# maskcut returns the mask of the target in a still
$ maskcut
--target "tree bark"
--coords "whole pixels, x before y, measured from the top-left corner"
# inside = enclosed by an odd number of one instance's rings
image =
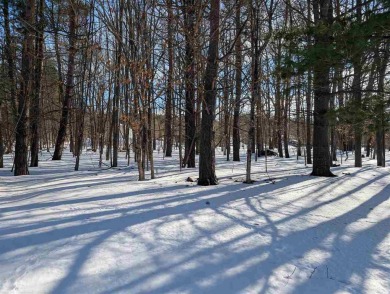
[[[219,36],[219,24],[220,0],[211,0],[211,7],[209,19],[210,27],[210,39],[208,53],[207,64],[204,81],[204,92],[205,90],[204,100],[202,104],[202,119],[201,121],[202,131],[200,139],[201,141],[201,145],[199,167],[199,174],[198,185],[215,185],[219,183],[215,174],[215,157],[214,134],[214,125],[216,101],[216,97],[217,91],[216,86],[218,70],[218,58]]]
[[[61,160],[62,156],[63,148],[66,136],[67,129],[69,118],[69,114],[72,96],[73,96],[73,79],[75,63],[76,47],[76,9],[75,5],[74,0],[70,0],[68,9],[69,11],[69,43],[68,66],[66,78],[66,85],[63,102],[60,123],[55,146],[55,149],[52,160]]]
[[[173,41],[173,17],[172,4],[172,0],[167,0],[168,20],[168,40],[167,44],[168,48],[168,80],[166,100],[165,119],[165,157],[172,157],[172,110],[173,88],[173,70],[174,62],[173,58],[174,54]]]
[[[302,156],[301,151],[301,136],[300,132],[301,124],[301,116],[300,118],[301,110],[301,76],[298,76],[298,81],[297,98],[296,102],[297,120],[297,161],[299,157]]]
[[[16,176],[29,174],[27,158],[28,153],[27,138],[27,112],[30,93],[31,95],[31,87],[32,79],[31,81],[33,63],[34,49],[33,42],[34,44],[34,30],[35,0],[30,0],[26,2],[26,4],[23,18],[24,34],[21,70],[22,76],[20,84],[20,89],[18,97],[18,118],[16,126],[16,135],[15,152],[14,165],[15,163],[14,175]]]
[[[43,36],[45,23],[44,16],[44,0],[39,0],[38,9],[37,13],[39,18],[36,34],[35,60],[34,81],[34,91],[32,97],[32,101],[30,111],[31,123],[30,121],[31,134],[30,155],[31,159],[30,164],[31,167],[38,167],[38,160],[40,133],[40,123],[41,119],[40,114],[41,86],[42,73],[43,61],[44,56],[43,53]]]
[[[242,89],[242,54],[241,52],[242,48],[240,32],[241,28],[241,20],[240,22],[241,14],[241,2],[242,1],[238,0],[236,4],[236,11],[235,20],[236,32],[235,55],[235,99],[233,117],[233,135],[232,133],[233,141],[233,161],[240,161],[240,109]]]
[[[121,90],[121,74],[122,48],[122,44],[123,24],[122,26],[123,18],[123,0],[120,0],[118,4],[119,6],[119,15],[116,19],[116,31],[117,35],[116,40],[117,49],[116,54],[115,82],[113,100],[112,125],[112,149],[113,153],[112,160],[112,167],[118,167],[118,160],[119,138],[120,133],[119,110],[119,106]]]
[[[277,127],[276,133],[277,145],[278,153],[279,157],[283,157],[282,133],[282,105],[281,80],[281,73],[277,71],[276,82],[275,104],[276,128]],[[278,43],[277,56],[277,66],[280,70],[281,66],[281,42],[280,39]]]
[[[289,115],[290,111],[289,112],[290,106],[290,83],[289,79],[286,83],[286,88],[287,86],[286,92],[284,104],[284,110],[283,129],[283,140],[284,146],[285,158],[289,158],[289,151],[288,146],[289,136],[288,127],[289,127],[288,123],[290,119]]]
[[[311,141],[312,143],[311,132],[311,114],[312,102],[311,104],[312,96],[311,98],[312,92],[312,73],[310,69],[308,72],[308,83],[306,95],[306,152],[307,162],[308,164],[312,164],[312,146]]]
[[[185,152],[183,165],[189,168],[195,168],[195,146],[196,124],[195,101],[195,79],[196,75],[195,71],[194,32],[196,30],[195,25],[195,15],[196,9],[194,0],[186,0],[184,9],[185,37],[185,113]]]
[[[328,57],[328,52],[323,52],[323,54],[318,55],[317,60],[314,64],[313,68],[314,106],[313,151],[313,169],[311,175],[316,176],[326,176],[324,177],[334,176],[330,170],[329,134],[328,133],[329,125],[328,118],[329,102],[331,97],[329,76],[330,68]],[[314,46],[323,50],[327,50],[331,43],[331,35],[330,28],[332,21],[332,4],[331,0],[313,0],[315,25],[320,26],[322,29],[314,33]]]
[[[7,68],[7,72],[10,85],[10,91],[11,111],[13,116],[12,118],[16,125],[17,121],[17,111],[16,100],[17,100],[16,96],[16,92],[17,86],[16,88],[15,71],[15,64],[13,55],[14,47],[11,34],[9,18],[9,0],[3,0],[3,6],[4,22],[5,40],[4,53],[8,64]]]
[[[390,56],[389,50],[390,48],[390,43],[386,43],[384,50],[384,55],[379,64],[378,87],[379,98],[377,110],[378,110],[378,117],[376,120],[376,146],[377,162],[377,166],[386,167],[385,156],[385,126],[386,122],[385,117],[385,99],[384,95],[385,85],[385,80],[387,64],[389,60]]]

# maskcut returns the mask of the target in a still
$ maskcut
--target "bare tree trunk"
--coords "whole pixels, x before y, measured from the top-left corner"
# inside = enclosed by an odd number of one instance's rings
[[[17,115],[18,115],[17,111],[16,100],[17,100],[16,96],[16,92],[17,86],[16,88],[15,71],[15,64],[13,55],[14,47],[11,36],[10,24],[9,19],[9,0],[3,0],[4,27],[5,35],[5,44],[4,49],[5,57],[8,63],[7,70],[8,77],[10,85],[10,94],[11,110],[15,124],[17,123]]]
[[[248,139],[247,151],[246,166],[246,179],[244,183],[248,184],[252,183],[251,174],[251,168],[252,154],[255,148],[254,144],[255,138],[255,110],[256,106],[260,100],[260,90],[259,61],[260,57],[259,42],[259,21],[258,12],[257,8],[253,5],[250,6],[251,12],[251,36],[252,48],[251,52],[252,58],[252,64],[251,73],[252,77],[251,88],[251,97],[249,122]]]
[[[298,76],[298,80],[297,99],[296,103],[297,119],[297,158],[298,160],[299,156],[302,156],[301,151],[301,136],[300,132],[301,128],[301,116],[300,118],[301,110],[301,76]]]
[[[377,166],[386,167],[385,158],[385,126],[386,122],[385,115],[385,100],[384,96],[385,84],[385,80],[387,64],[389,60],[390,56],[389,50],[390,48],[390,43],[388,42],[385,46],[384,51],[384,55],[381,61],[379,66],[378,85],[379,99],[377,108],[379,116],[377,119],[376,134],[376,146],[377,162]]]
[[[353,63],[354,68],[353,72],[352,94],[353,104],[355,108],[354,112],[355,112],[354,130],[355,148],[355,167],[362,167],[362,156],[361,149],[362,145],[363,119],[364,118],[360,117],[362,108],[362,64],[363,62],[361,49],[359,47],[356,51]],[[356,22],[360,23],[362,19],[362,11],[361,0],[356,0],[357,13],[357,17]]]
[[[336,136],[335,138],[336,132],[336,121],[335,119],[331,119],[330,130],[330,136],[331,156],[331,166],[333,165],[333,161],[337,161],[336,152]],[[337,84],[336,79],[333,80],[332,91],[332,95],[330,99],[330,108],[333,112],[335,108],[335,93],[337,88]],[[337,69],[336,71],[336,76],[337,74]]]
[[[290,119],[289,115],[290,103],[290,81],[288,80],[286,84],[287,89],[286,92],[284,104],[284,110],[283,129],[283,133],[284,141],[283,139],[284,144],[285,158],[289,158],[290,157],[289,154],[288,143],[289,141],[288,123]]]
[[[116,55],[115,81],[113,101],[112,124],[112,148],[113,152],[112,161],[112,167],[118,167],[118,156],[120,128],[119,117],[119,105],[120,99],[121,75],[122,45],[123,23],[123,0],[120,0],[118,4],[119,6],[119,15],[116,21],[116,34],[117,32],[116,41],[117,48]]]
[[[308,72],[308,83],[306,95],[306,152],[307,162],[308,164],[312,164],[312,159],[311,152],[312,146],[311,141],[312,143],[311,132],[311,114],[312,102],[311,104],[312,97],[311,99],[312,93],[312,74],[310,69]]]
[[[189,168],[195,167],[195,149],[196,123],[195,100],[195,75],[196,77],[195,68],[194,35],[196,29],[195,24],[196,9],[194,0],[186,0],[184,7],[185,40],[185,91],[185,152],[183,165]]]
[[[306,152],[307,164],[312,164],[312,155],[311,148],[312,150],[311,125],[311,120],[312,102],[311,104],[312,96],[312,70],[309,68],[307,75],[307,81],[306,104]],[[307,26],[311,26],[312,12],[312,0],[307,0],[307,13],[308,15]],[[310,50],[312,41],[310,35],[307,36],[308,49]]]
[[[36,34],[35,60],[34,81],[34,92],[32,97],[33,99],[31,104],[30,113],[31,121],[30,125],[31,129],[31,142],[30,146],[31,158],[30,167],[38,167],[39,140],[40,124],[41,116],[40,118],[41,82],[42,77],[43,57],[43,34],[45,24],[44,13],[44,0],[39,0],[38,9],[38,15],[39,19]]]
[[[218,70],[218,58],[219,36],[219,26],[220,0],[211,0],[211,7],[209,20],[210,24],[210,38],[206,71],[204,81],[204,90],[205,92],[202,110],[202,116],[201,127],[202,125],[200,158],[199,167],[199,174],[198,185],[215,185],[219,183],[215,174],[215,156],[214,135],[214,131],[213,127],[215,118],[216,96],[217,92],[216,85]]]
[[[150,165],[151,175],[151,179],[154,179],[155,177],[154,164],[153,149],[153,145],[152,126],[152,110],[150,98],[149,99],[148,105],[149,103],[148,110],[148,154]]]
[[[229,84],[228,77],[229,69],[228,64],[229,63],[225,62],[224,67],[223,88],[223,137],[225,150],[226,160],[229,161],[230,159],[230,130],[229,126],[230,122],[229,104]]]
[[[242,82],[242,48],[240,31],[241,29],[241,0],[236,1],[235,29],[236,31],[235,56],[235,92],[235,99],[233,117],[233,161],[240,161],[240,106],[241,102]]]
[[[24,34],[21,71],[22,77],[20,84],[20,89],[18,97],[18,118],[16,126],[16,137],[15,152],[14,165],[15,163],[14,175],[16,176],[29,174],[27,158],[28,153],[27,138],[27,112],[29,100],[29,96],[31,95],[31,80],[33,64],[34,40],[34,30],[35,0],[28,0],[25,7],[23,18]]]
[[[329,136],[328,133],[329,124],[327,115],[329,108],[329,102],[331,97],[329,79],[330,65],[326,55],[322,56],[315,62],[313,67],[314,77],[314,119],[313,142],[313,169],[311,175],[316,176],[334,176],[330,170]],[[315,23],[318,25],[323,27],[323,30],[314,34],[315,45],[319,48],[328,48],[331,43],[330,28],[332,21],[332,2],[329,0],[314,0],[313,2]]]
[[[281,76],[280,78],[281,73],[277,73],[276,81],[276,85],[275,104],[275,112],[277,128],[276,132],[277,136],[277,143],[278,153],[279,157],[283,157],[282,136],[282,99],[281,88]],[[282,56],[281,55],[281,42],[279,39],[278,45],[277,62],[279,69],[282,65],[280,64]]]
[[[55,146],[55,149],[52,160],[61,160],[67,129],[69,118],[69,114],[72,96],[73,96],[73,77],[75,64],[76,46],[76,10],[77,8],[74,2],[74,0],[70,0],[68,9],[69,15],[69,45],[68,66],[66,78],[66,85],[63,102],[60,123]]]
[[[256,101],[256,150],[257,148],[256,160],[264,151],[265,134],[264,133],[263,126],[264,122],[263,117],[263,104],[262,99],[260,93],[259,94]],[[259,72],[261,69],[261,67],[259,63]],[[257,81],[257,85],[258,83],[260,81]],[[261,61],[258,62],[261,63]],[[260,71],[259,74],[260,76]]]
[[[172,110],[173,88],[173,71],[174,63],[173,56],[174,58],[173,37],[173,17],[172,4],[172,0],[167,0],[168,20],[168,43],[167,41],[168,49],[168,80],[166,101],[165,118],[165,157],[172,157]]]

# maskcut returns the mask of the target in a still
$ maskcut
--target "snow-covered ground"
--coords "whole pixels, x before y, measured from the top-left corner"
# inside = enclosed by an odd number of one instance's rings
[[[0,293],[303,293],[389,293],[390,285],[390,168],[376,168],[374,160],[363,159],[363,168],[354,168],[352,157],[340,167],[334,168],[335,178],[320,178],[308,176],[311,169],[295,159],[268,158],[268,173],[266,175],[264,157],[253,164],[253,178],[258,181],[251,185],[243,184],[245,169],[244,162],[226,162],[222,154],[218,154],[217,175],[220,179],[219,186],[203,187],[185,181],[188,176],[197,177],[197,169],[186,169],[179,171],[177,157],[163,160],[162,154],[155,154],[158,179],[139,182],[133,161],[130,167],[125,166],[126,161],[121,153],[121,168],[99,170],[97,156],[89,152],[83,155],[80,172],[73,172],[74,160],[66,150],[64,161],[54,163],[46,152],[42,155],[39,168],[30,168],[31,176],[13,177],[10,171],[11,157],[6,158],[7,168],[0,170]]]

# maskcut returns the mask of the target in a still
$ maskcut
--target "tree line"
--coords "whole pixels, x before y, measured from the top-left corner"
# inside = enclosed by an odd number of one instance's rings
[[[221,148],[227,160],[240,161],[240,147],[246,146],[247,183],[251,182],[252,158],[266,155],[275,148],[280,157],[289,157],[289,143],[297,146],[297,157],[304,156],[313,167],[312,176],[333,176],[331,168],[337,160],[336,150],[354,150],[355,166],[362,167],[362,156],[376,156],[377,166],[385,166],[385,151],[388,140],[390,27],[389,0],[308,0],[302,1],[280,0],[65,0],[37,0],[15,1],[3,0],[1,5],[0,54],[0,168],[5,154],[14,154],[14,175],[28,175],[30,167],[37,167],[40,150],[53,151],[52,160],[60,160],[67,145],[76,159],[75,170],[79,170],[80,158],[86,140],[99,155],[99,164],[117,167],[119,151],[124,151],[129,164],[132,157],[138,168],[139,180],[146,179],[146,170],[154,178],[153,150],[162,148],[165,157],[171,157],[174,150],[178,149],[181,168],[196,168],[195,155],[199,154],[199,185],[214,185],[218,183],[215,168],[215,148]],[[368,154],[362,155],[362,147],[366,148]]]

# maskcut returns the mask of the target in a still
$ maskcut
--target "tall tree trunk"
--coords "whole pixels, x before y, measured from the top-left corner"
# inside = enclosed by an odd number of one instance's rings
[[[201,123],[202,129],[201,138],[201,145],[199,167],[199,174],[198,185],[215,185],[219,183],[215,174],[215,157],[214,134],[214,125],[217,89],[218,59],[219,36],[220,0],[211,0],[211,7],[209,19],[210,25],[210,39],[208,53],[207,64],[204,81],[204,92],[205,90],[204,100],[202,104],[202,119]]]
[[[328,119],[329,102],[331,97],[329,76],[330,68],[328,57],[328,51],[323,54],[319,55],[317,60],[314,64],[313,68],[314,78],[313,76],[314,98],[314,117],[313,140],[313,169],[311,175],[316,176],[334,176],[330,170],[329,134],[328,133],[329,124]],[[313,3],[315,24],[323,29],[314,33],[315,48],[329,48],[332,41],[331,36],[332,10],[332,0],[314,0]]]
[[[362,167],[362,155],[361,150],[362,144],[363,118],[361,117],[362,105],[362,69],[363,61],[361,49],[358,47],[356,51],[353,63],[354,70],[352,86],[352,94],[353,104],[355,108],[354,112],[355,112],[354,130],[355,148],[355,167]],[[357,17],[356,22],[360,23],[362,19],[362,11],[361,0],[356,0]]]
[[[262,114],[263,116],[263,111],[261,98],[260,94],[256,102],[256,144],[257,152],[256,159],[260,156],[263,151],[264,153],[264,142],[263,123]]]
[[[14,62],[12,54],[12,45],[10,28],[9,23],[9,4],[8,0],[4,0],[3,3],[4,31],[5,29],[5,44],[4,49],[5,57],[8,63],[7,70],[8,78],[10,85],[10,100],[12,104],[12,108],[13,118],[16,122],[16,91],[14,75]],[[3,134],[3,125],[0,125],[0,168],[3,168],[4,145]],[[0,124],[4,119],[2,114],[1,101],[0,102]],[[5,112],[8,119],[8,111],[7,107]],[[11,143],[8,143],[7,149],[10,149]]]
[[[118,167],[118,159],[119,137],[119,117],[120,85],[121,81],[120,80],[120,69],[121,55],[120,50],[121,46],[119,46],[117,53],[117,65],[115,77],[115,82],[112,105],[113,106],[111,122],[112,136],[112,162],[111,167]]]
[[[44,13],[44,0],[39,0],[38,9],[37,14],[39,19],[37,22],[38,24],[36,32],[35,60],[34,81],[34,92],[32,96],[32,101],[30,110],[30,114],[31,140],[30,148],[31,158],[30,167],[37,167],[38,165],[39,142],[40,122],[41,119],[40,114],[40,108],[41,84],[43,61],[43,34],[45,24]]]
[[[196,75],[195,70],[194,34],[196,29],[195,24],[196,9],[194,0],[186,0],[184,9],[185,37],[185,113],[185,152],[183,165],[189,168],[195,167],[195,147],[196,123],[195,100],[195,79]]]
[[[286,83],[286,88],[287,86],[284,104],[284,110],[283,129],[283,133],[284,141],[283,139],[284,144],[285,158],[289,158],[290,157],[289,155],[288,142],[289,140],[288,123],[290,119],[289,115],[290,103],[290,82],[289,79]]]
[[[379,66],[378,85],[378,89],[379,99],[377,108],[379,116],[377,119],[376,134],[376,146],[377,162],[377,166],[386,167],[385,158],[385,126],[386,122],[385,115],[385,100],[384,95],[386,70],[390,55],[389,51],[390,47],[390,41],[385,45],[383,58],[381,60]]]
[[[278,153],[279,157],[283,157],[282,133],[282,105],[281,80],[281,73],[277,71],[276,82],[275,107],[275,112],[277,129],[276,131],[277,145]],[[277,61],[277,65],[280,70],[281,66],[281,42],[279,39],[278,46]]]
[[[311,132],[311,114],[312,102],[311,104],[312,96],[312,73],[310,69],[308,72],[308,82],[306,96],[306,152],[307,162],[308,164],[312,164],[312,159],[311,152],[312,146],[311,141],[312,143]]]
[[[331,119],[330,130],[330,137],[331,157],[331,166],[333,165],[333,161],[337,161],[336,152],[336,119]],[[335,94],[337,87],[337,82],[335,77],[337,77],[337,69],[336,72],[336,76],[334,76],[332,84],[332,95],[330,99],[330,107],[331,111],[335,111]]]
[[[242,48],[240,31],[241,29],[241,0],[236,1],[236,9],[235,20],[236,32],[235,55],[235,99],[233,117],[233,161],[240,161],[240,106],[241,102],[242,82]]]
[[[118,4],[119,6],[119,16],[116,20],[116,33],[118,34],[116,38],[117,49],[116,54],[115,82],[114,91],[113,101],[112,124],[112,149],[113,153],[112,160],[112,167],[118,167],[118,160],[119,138],[120,134],[119,111],[120,94],[121,82],[121,70],[122,44],[123,24],[122,26],[123,18],[123,0],[120,0]]]
[[[168,80],[166,100],[165,119],[165,157],[172,157],[172,111],[173,89],[173,70],[174,62],[173,58],[174,54],[173,41],[173,17],[172,4],[172,0],[167,0],[168,20],[168,43],[167,41],[168,49]]]
[[[153,149],[153,145],[152,126],[152,112],[153,114],[152,107],[151,98],[152,92],[150,91],[149,99],[148,104],[149,104],[148,109],[148,152],[148,156],[150,164],[151,175],[151,179],[154,179],[155,177],[154,164]]]
[[[312,95],[312,71],[310,67],[307,74],[307,81],[306,104],[306,150],[307,164],[312,164],[312,146],[311,127]],[[307,20],[307,24],[308,28],[311,24],[312,18],[312,0],[307,0],[307,12],[308,16]],[[309,33],[307,36],[307,50],[311,50],[312,38]]]
[[[361,115],[362,103],[361,81],[362,75],[362,68],[361,59],[355,63],[354,70],[354,75],[352,87],[352,94],[354,102],[355,111],[356,111],[354,127],[355,151],[355,167],[362,167],[362,152],[361,154],[362,141],[363,123]]]
[[[28,157],[27,134],[27,112],[29,100],[29,96],[31,95],[31,87],[32,80],[31,80],[33,64],[34,48],[34,27],[35,5],[35,0],[28,0],[26,3],[25,9],[23,17],[24,33],[21,70],[22,76],[20,84],[20,89],[18,97],[18,118],[16,126],[16,132],[15,155],[14,161],[15,167],[14,172],[14,176],[25,175],[29,173],[28,168],[27,155]]]
[[[75,63],[76,47],[76,7],[74,0],[70,0],[68,9],[69,17],[69,46],[68,65],[66,79],[66,84],[63,102],[61,115],[59,128],[56,141],[55,148],[52,160],[61,160],[62,156],[63,148],[66,136],[67,129],[69,118],[69,113],[71,104],[71,100],[73,95],[73,79]]]
[[[9,16],[9,0],[4,0],[3,3],[4,24],[5,38],[4,54],[8,64],[7,68],[7,72],[10,85],[10,92],[11,110],[15,124],[17,123],[17,115],[18,117],[16,102],[17,98],[16,97],[16,92],[17,86],[16,88],[15,71],[15,64],[13,54],[15,45],[13,45],[10,27]]]
[[[301,110],[301,76],[298,76],[298,81],[297,98],[296,102],[297,120],[297,160],[301,155],[301,133],[300,135],[301,127],[301,116],[300,118]]]
[[[228,75],[229,71],[229,67],[227,62],[226,61],[224,66],[223,91],[223,127],[224,143],[226,150],[226,160],[229,161],[230,159],[230,127],[229,129],[230,121],[230,112],[229,108],[230,104],[229,87],[229,77]]]
[[[251,5],[251,34],[252,48],[251,52],[252,58],[252,66],[251,71],[252,77],[251,88],[250,111],[249,122],[248,139],[246,165],[246,179],[244,183],[248,184],[252,183],[251,174],[251,165],[254,141],[255,141],[255,113],[256,101],[259,100],[259,90],[258,86],[259,78],[259,59],[258,36],[258,32],[257,11],[254,5]]]

